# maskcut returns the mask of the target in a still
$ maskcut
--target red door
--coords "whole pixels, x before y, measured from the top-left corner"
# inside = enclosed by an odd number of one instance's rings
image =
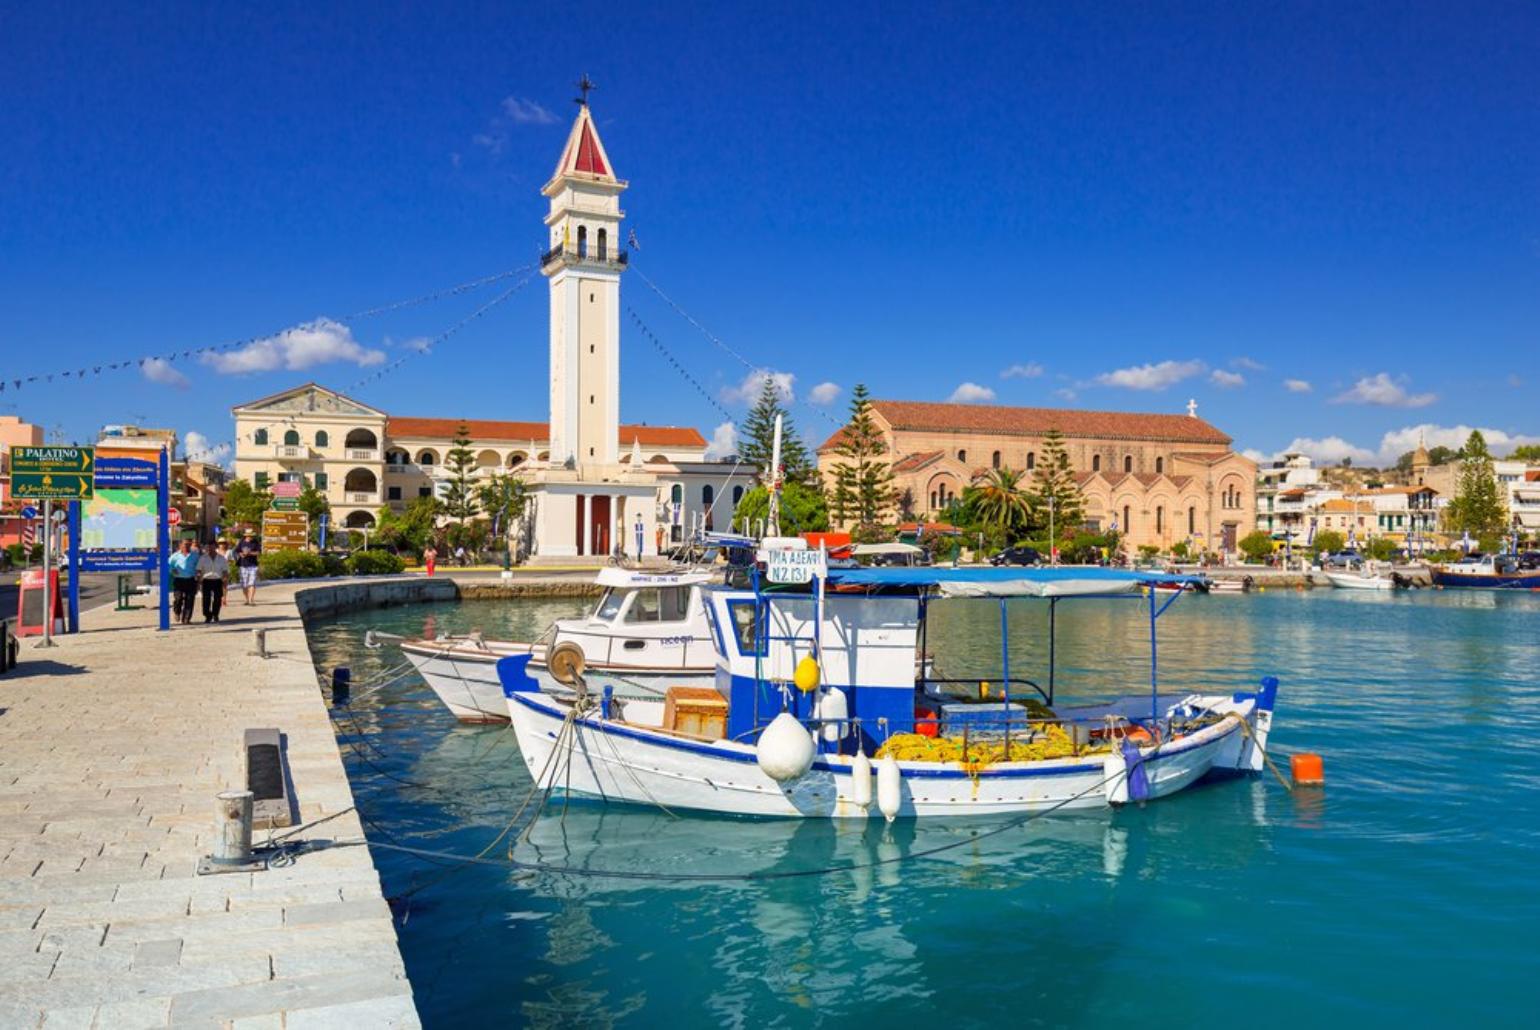
[[[589,500],[590,520],[590,541],[592,545],[590,554],[596,556],[608,556],[611,550],[610,535],[610,499],[607,495],[591,496]]]

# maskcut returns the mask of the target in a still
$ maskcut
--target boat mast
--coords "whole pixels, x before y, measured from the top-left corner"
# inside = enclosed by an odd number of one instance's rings
[[[782,415],[777,413],[774,424],[773,442],[768,484],[769,488],[769,501],[767,522],[765,532],[767,536],[776,537],[781,535],[780,520],[780,497],[783,477],[781,465]]]

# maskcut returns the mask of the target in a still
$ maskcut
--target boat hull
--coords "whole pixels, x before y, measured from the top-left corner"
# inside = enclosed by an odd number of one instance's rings
[[[1540,590],[1540,571],[1517,573],[1465,573],[1448,571],[1435,568],[1432,572],[1433,581],[1436,586],[1448,588],[1529,589]]]
[[[1356,573],[1347,573],[1328,571],[1323,574],[1334,587],[1344,589],[1369,590],[1392,590],[1396,587],[1395,581],[1387,577],[1373,576],[1366,576]]]
[[[746,816],[851,819],[880,818],[875,803],[866,808],[854,802],[854,783],[849,756],[821,755],[806,775],[783,784],[760,771],[753,746],[727,741],[686,740],[643,727],[603,719],[597,711],[572,719],[569,750],[563,728],[571,708],[539,692],[509,691],[507,705],[521,754],[534,777],[553,767],[555,787],[609,801]],[[1042,762],[1000,764],[970,773],[956,763],[900,762],[901,800],[898,817],[950,817],[1106,807],[1113,801],[1105,755]],[[1249,768],[1252,760],[1239,720],[1227,719],[1185,738],[1145,751],[1144,767],[1153,799],[1179,792],[1225,762],[1229,768]],[[1241,719],[1253,715],[1250,707],[1242,706]]]
[[[432,642],[410,642],[401,644],[401,650],[444,705],[463,723],[506,723],[510,716],[497,670],[497,661],[511,654],[532,654],[527,673],[538,683],[541,690],[560,696],[571,696],[571,689],[555,681],[543,661],[545,652],[543,645],[516,644],[454,645]],[[674,686],[713,687],[716,673],[712,668],[657,669],[656,668],[589,666],[584,674],[590,690],[600,694],[608,687],[619,700],[629,718],[644,720],[660,718],[667,689]]]

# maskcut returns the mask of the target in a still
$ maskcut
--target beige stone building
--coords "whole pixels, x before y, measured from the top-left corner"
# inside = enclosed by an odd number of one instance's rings
[[[1237,540],[1255,525],[1256,464],[1231,448],[1231,438],[1194,414],[1154,414],[876,400],[872,402],[873,417],[888,445],[896,494],[912,496],[914,517],[940,519],[950,503],[996,468],[1010,468],[1030,476],[1042,458],[1046,433],[1058,430],[1086,501],[1086,524],[1099,531],[1115,529],[1125,534],[1129,546],[1151,545],[1165,549],[1180,541],[1205,551],[1235,552]],[[819,469],[831,486],[838,432],[818,448]]]

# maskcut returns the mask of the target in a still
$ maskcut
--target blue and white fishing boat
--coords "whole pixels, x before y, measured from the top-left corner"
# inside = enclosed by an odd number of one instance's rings
[[[609,691],[588,691],[579,669],[573,670],[574,695],[555,697],[528,674],[529,656],[506,657],[497,664],[520,752],[538,783],[608,800],[725,814],[823,818],[953,816],[1099,807],[1172,795],[1212,773],[1261,771],[1278,685],[1270,676],[1252,693],[1161,692],[1157,675],[1157,620],[1183,593],[1156,596],[1155,586],[1170,575],[1096,568],[1047,568],[832,568],[806,588],[771,588],[756,576],[752,589],[711,588],[702,592],[717,657],[714,689],[668,687],[661,719],[633,713]],[[1149,689],[1094,705],[1055,706],[1054,636],[1059,606],[1119,600],[1144,608],[1150,631]],[[1003,697],[981,702],[953,698],[916,656],[923,652],[928,612],[936,604],[960,597],[998,599],[1002,626]],[[1049,670],[1045,686],[1011,676],[1007,606],[1027,601],[1047,604]]]
[[[1435,565],[1430,569],[1435,586],[1451,588],[1522,589],[1540,589],[1540,570],[1523,569],[1515,555],[1500,554],[1496,555],[1473,555],[1451,564]]]

